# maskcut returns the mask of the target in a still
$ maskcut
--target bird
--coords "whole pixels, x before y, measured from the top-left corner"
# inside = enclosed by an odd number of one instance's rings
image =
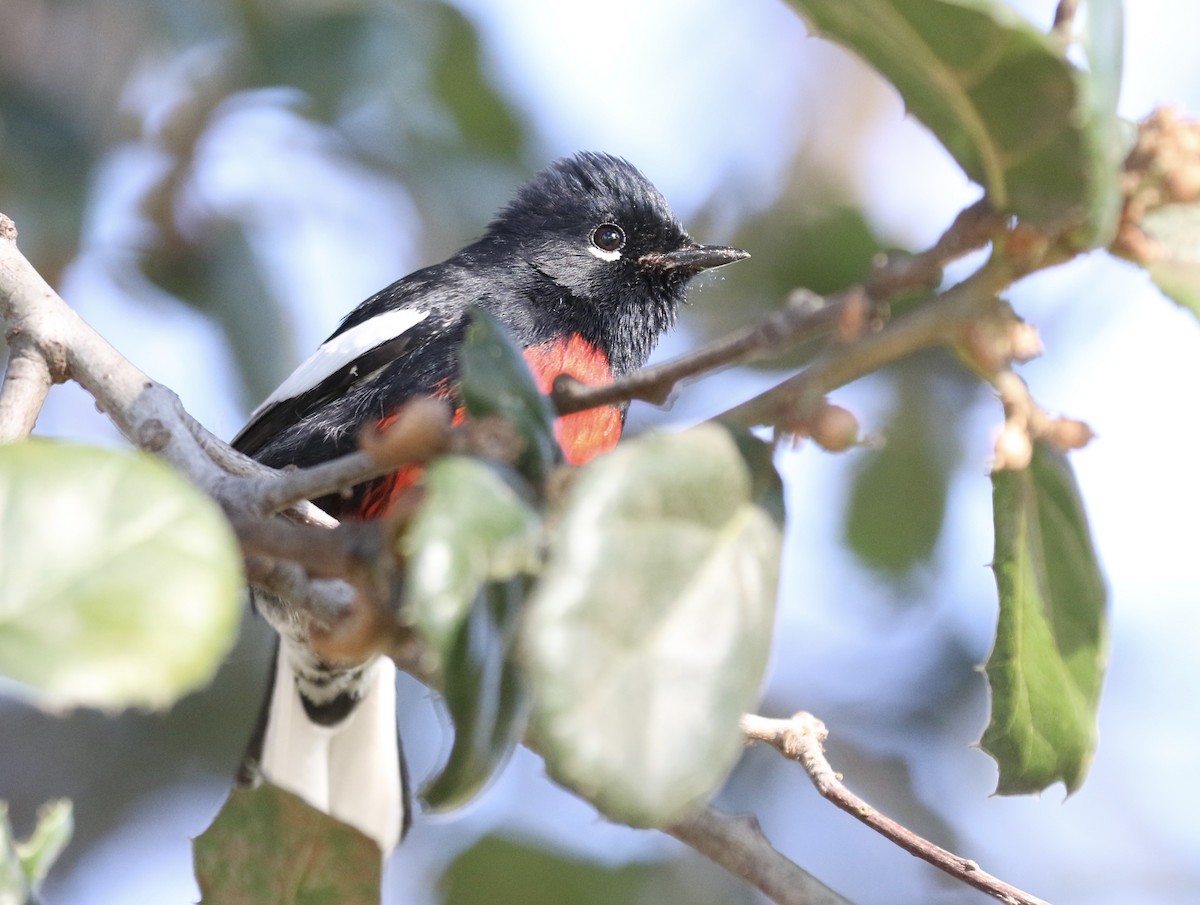
[[[743,249],[694,241],[654,185],[627,160],[606,153],[580,152],[553,162],[521,187],[476,240],[445,260],[399,279],[355,307],[325,341],[256,408],[231,445],[269,467],[312,466],[353,451],[363,427],[388,424],[407,401],[430,395],[455,401],[459,351],[476,305],[494,317],[520,346],[540,391],[546,393],[561,373],[591,385],[608,383],[642,367],[685,301],[688,283],[701,272],[749,257]],[[272,685],[240,775],[244,781],[267,780],[372,837],[386,856],[399,842],[411,822],[411,795],[397,728],[394,665],[384,656],[359,665],[324,663],[303,644],[302,630],[258,593],[255,604],[280,633]],[[570,414],[557,420],[554,430],[568,465],[581,465],[615,446],[623,430],[627,403]],[[340,521],[384,518],[418,475],[407,469],[359,485],[350,492],[313,501]]]

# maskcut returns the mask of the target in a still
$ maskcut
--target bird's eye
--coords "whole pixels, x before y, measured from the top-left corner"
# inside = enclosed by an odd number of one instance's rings
[[[625,234],[618,225],[605,223],[597,227],[593,233],[591,240],[593,245],[601,251],[611,254],[620,250],[625,243]]]

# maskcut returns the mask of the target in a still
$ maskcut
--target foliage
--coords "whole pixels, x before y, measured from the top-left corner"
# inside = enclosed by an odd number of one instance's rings
[[[310,905],[336,902],[342,905],[369,905],[380,901],[379,851],[372,839],[313,808],[294,795],[268,784],[252,790],[235,790],[212,825],[194,841],[196,875],[202,895],[201,904],[242,905],[265,902]]]
[[[7,804],[0,802],[0,904],[5,905],[20,905],[38,894],[47,874],[67,844],[73,831],[73,813],[71,803],[64,799],[45,804],[39,811],[36,827],[28,839],[21,841],[15,840],[8,816]]]
[[[240,554],[228,525],[216,505],[168,466],[144,454],[129,455],[38,440],[0,447],[0,494],[5,514],[0,523],[0,674],[20,682],[21,693],[44,707],[57,709],[83,705],[111,710],[129,707],[163,708],[208,681],[232,645],[244,599]]]
[[[664,827],[712,797],[740,756],[739,714],[756,707],[766,668],[780,560],[783,495],[766,442],[716,423],[640,437],[582,470],[564,470],[553,439],[552,412],[499,327],[480,314],[465,348],[463,398],[470,418],[503,417],[525,444],[517,466],[448,455],[424,469],[424,501],[396,546],[407,567],[404,619],[423,636],[456,733],[448,761],[423,792],[432,809],[456,807],[477,795],[527,733],[553,776],[617,821]],[[454,8],[437,2],[388,6],[351,2],[231,6],[196,28],[233,37],[205,47],[207,66],[188,76],[151,142],[164,164],[137,202],[144,232],[130,247],[137,267],[121,275],[144,292],[150,283],[210,317],[224,330],[249,397],[261,397],[295,356],[283,341],[290,313],[255,242],[259,225],[253,212],[213,214],[192,198],[199,149],[238,104],[285,110],[321,137],[323,163],[409,189],[429,248],[442,248],[476,229],[523,170],[526,125],[488,78],[473,25]],[[148,459],[37,441],[0,449],[0,669],[41,707],[164,707],[206,683],[233,640],[242,574],[227,524],[196,490]],[[994,205],[1020,225],[1051,232],[1072,252],[1109,246],[1118,227],[1120,163],[1126,149],[1115,114],[1121,64],[1121,11],[1115,0],[1088,2],[1085,69],[1069,60],[1064,44],[992,0],[788,0],[818,33],[847,47],[876,67]],[[1039,441],[1027,466],[992,475],[999,624],[987,671],[993,711],[981,745],[999,764],[999,793],[1037,792],[1060,780],[1073,792],[1084,780],[1096,743],[1096,715],[1107,657],[1107,590],[1068,457]],[[845,511],[845,544],[869,569],[898,584],[931,565],[944,528],[949,486],[963,460],[958,433],[978,378],[944,357],[923,356],[883,374],[896,395],[884,448],[863,451]],[[377,901],[379,859],[371,844],[276,789],[237,792],[196,846],[196,869],[206,901]],[[24,235],[29,253],[50,276],[76,256],[88,174],[105,164],[107,150],[77,104],[30,96],[37,78],[0,83],[6,154],[0,177],[6,212],[34,225],[51,209],[53,225]],[[800,217],[800,174],[777,206],[742,223],[738,240],[765,261],[757,289],[716,287],[701,308],[711,331],[729,327],[729,309],[714,315],[724,292],[745,293],[774,308],[794,285],[832,292],[861,277],[880,243],[861,214],[838,203]],[[1170,296],[1200,309],[1196,203],[1160,206],[1141,223],[1159,254],[1145,266]],[[485,863],[527,859],[538,873],[566,876],[562,888],[662,889],[639,868],[592,872],[516,845],[487,841]],[[170,4],[146,1],[123,8],[133,41],[195,41]],[[33,890],[70,830],[59,810],[16,880],[10,831],[4,838],[5,880]],[[447,901],[465,901],[464,884],[483,884],[478,851],[468,853],[446,874]],[[132,56],[106,54],[105,116],[132,75]],[[794,368],[807,352],[770,363]]]
[[[1060,779],[1071,792],[1082,784],[1096,744],[1095,717],[1107,655],[1106,586],[1098,566],[1079,490],[1065,456],[1040,441],[1027,468],[993,474],[996,525],[994,570],[1002,604],[995,646],[986,667],[993,690],[992,717],[980,744],[1000,763],[1000,793],[1038,792]]]

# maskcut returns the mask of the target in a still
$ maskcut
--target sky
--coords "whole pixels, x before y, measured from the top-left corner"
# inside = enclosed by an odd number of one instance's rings
[[[1059,787],[1037,797],[995,798],[995,767],[970,745],[982,728],[978,711],[946,715],[936,745],[903,725],[872,735],[882,709],[903,710],[905,692],[935,679],[940,666],[921,657],[931,639],[952,636],[981,663],[994,628],[987,459],[999,420],[998,409],[974,408],[962,433],[976,470],[955,483],[938,563],[975,562],[979,567],[945,568],[925,607],[897,612],[879,634],[880,584],[854,566],[827,514],[841,506],[854,461],[805,446],[778,458],[793,515],[769,696],[815,711],[863,749],[904,764],[930,810],[950,820],[983,867],[1052,901],[1152,905],[1192,903],[1200,886],[1200,793],[1193,774],[1200,754],[1200,685],[1193,652],[1200,629],[1195,555],[1200,433],[1192,389],[1200,382],[1200,324],[1157,294],[1141,271],[1098,253],[1015,286],[1008,298],[1041,332],[1048,354],[1021,370],[1044,407],[1089,421],[1099,438],[1073,458],[1112,591],[1114,654],[1101,708],[1101,743],[1088,783],[1066,802]],[[836,160],[847,118],[864,117],[874,140],[858,159],[846,161],[844,191],[863,201],[873,226],[891,242],[914,249],[931,242],[977,191],[920,125],[905,117],[900,99],[840,50],[807,37],[801,20],[779,2],[747,0],[736,11],[714,0],[611,0],[601,7],[537,0],[503,5],[462,0],[462,7],[482,28],[487,62],[538,126],[538,154],[547,160],[580,148],[607,149],[635,160],[685,219],[714,202],[729,220],[770,201],[798,143]],[[543,782],[537,759],[523,752],[492,790],[460,816],[425,821],[390,867],[393,902],[423,901],[435,872],[471,834],[501,825],[615,862],[675,851],[669,841],[600,823],[591,809]],[[312,349],[352,302],[423,263],[402,229],[407,200],[369,186],[305,181],[317,204],[340,210],[352,192],[351,244],[366,262],[347,287],[337,267],[339,255],[304,217],[273,239],[301,254],[279,256],[277,275],[296,302],[296,347]],[[247,409],[222,379],[220,337],[198,314],[170,307],[112,316],[97,263],[83,257],[64,291],[107,337],[156,378],[180,390],[188,409],[225,436],[235,432]],[[826,816],[799,777],[760,817],[781,848],[847,895],[864,902],[890,902],[888,888],[907,888],[928,903],[963,901],[960,889],[838,815]],[[161,851],[143,872],[122,870],[131,853],[152,844],[164,821],[198,832],[221,789],[191,787],[166,793],[86,859],[60,889],[63,902],[192,901],[187,840]],[[1188,0],[1145,0],[1127,5],[1127,49],[1120,113],[1136,120],[1163,102],[1200,115],[1200,5]],[[226,121],[236,158],[215,135],[201,163],[204,190],[229,205],[288,191],[271,183],[271,155],[286,144],[303,166],[309,133],[287,117],[249,114]],[[120,192],[134,195],[146,162],[131,148],[110,162],[108,204],[88,227],[94,236],[127,229]],[[417,772],[440,757],[436,718],[426,709],[405,719]],[[888,399],[868,381],[835,394],[870,430],[886,416]],[[756,389],[762,377],[733,373],[705,392],[710,407]],[[52,431],[91,403],[66,391],[47,415]],[[1037,24],[1051,21],[1054,2],[1014,3]],[[185,349],[152,341],[183,322],[192,340]],[[859,774],[858,781],[886,796],[885,786]],[[429,697],[415,685],[404,692],[411,702]],[[685,332],[661,354],[684,348]],[[809,114],[781,122],[780,110]],[[858,864],[841,855],[857,847]]]

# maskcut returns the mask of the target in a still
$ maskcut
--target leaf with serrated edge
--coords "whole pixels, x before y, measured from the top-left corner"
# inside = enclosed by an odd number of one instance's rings
[[[635,825],[660,826],[673,822],[706,799],[730,771],[742,748],[738,718],[756,704],[769,647],[778,575],[780,529],[770,512],[778,510],[779,484],[767,457],[759,459],[769,471],[774,503],[765,505],[765,482],[751,468],[728,430],[710,423],[678,434],[646,436],[627,443],[584,469],[572,487],[546,569],[528,604],[522,647],[534,704],[532,732],[553,778],[581,793],[611,818]]]
[[[45,707],[93,706],[108,709],[165,707],[182,695],[207,683],[233,642],[245,603],[240,551],[229,526],[217,505],[164,463],[148,456],[35,440],[0,448],[0,674],[17,680],[16,691]]]
[[[1093,546],[1082,501],[1067,457],[1038,441],[1030,467],[1019,471],[1004,471],[993,474],[995,533],[994,570],[1000,598],[1000,612],[995,645],[985,668],[993,697],[991,719],[980,744],[1000,766],[999,794],[1035,793],[1060,780],[1071,793],[1084,781],[1096,744],[1096,714],[1107,657],[1107,590]]]
[[[1001,3],[988,0],[790,0],[816,32],[860,54],[899,90],[909,111],[929,128],[972,179],[983,185],[995,208],[1014,213],[1034,225],[1055,225],[1089,217],[1104,186],[1097,184],[1097,167],[1110,165],[1108,125],[1090,105],[1085,75],[1066,60],[1057,41]]]
[[[311,807],[296,795],[265,783],[254,789],[234,789],[212,824],[193,843],[195,875],[202,894],[201,905],[260,905],[267,902],[283,905],[377,905],[380,901],[382,858],[377,844],[364,834]]]

